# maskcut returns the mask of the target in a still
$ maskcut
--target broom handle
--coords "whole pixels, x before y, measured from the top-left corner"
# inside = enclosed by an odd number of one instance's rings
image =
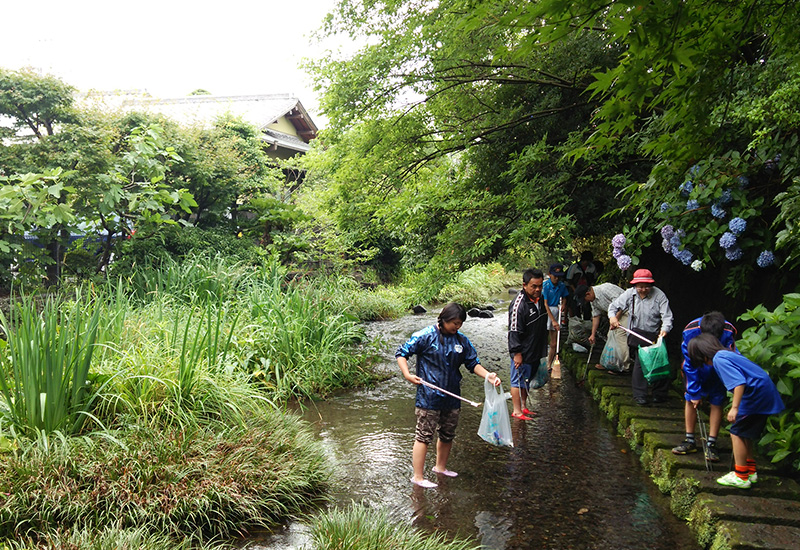
[[[561,324],[562,304],[560,300],[559,302],[559,308],[558,323],[557,340],[557,344],[556,355],[558,355],[560,348],[560,342]]]
[[[654,345],[654,342],[648,339],[636,332],[625,327],[621,325],[618,327],[622,329],[626,332],[642,340],[650,345]]]

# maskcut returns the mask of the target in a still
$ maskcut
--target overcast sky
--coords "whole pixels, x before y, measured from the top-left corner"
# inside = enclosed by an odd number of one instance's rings
[[[317,99],[310,80],[298,66],[301,58],[322,55],[323,48],[309,46],[309,34],[319,27],[326,13],[333,7],[335,0],[226,0],[209,2],[178,0],[12,0],[4,3],[0,28],[0,66],[9,70],[31,66],[56,76],[81,90],[143,89],[158,97],[180,97],[202,88],[216,95],[241,95],[275,93],[295,93],[312,116],[317,113]]]

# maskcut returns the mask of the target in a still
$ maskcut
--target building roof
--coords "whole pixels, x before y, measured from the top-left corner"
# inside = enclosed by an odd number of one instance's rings
[[[103,94],[103,100],[109,103],[115,103],[125,110],[141,110],[162,114],[180,123],[196,125],[211,125],[219,116],[229,113],[238,116],[257,127],[262,133],[262,139],[273,146],[286,148],[294,151],[305,152],[310,149],[309,142],[317,136],[318,129],[297,97],[291,94],[276,94],[229,96],[197,95],[166,99],[154,98],[145,93],[138,92],[119,92],[115,94]],[[281,117],[292,124],[288,127],[279,124]],[[293,127],[295,135],[289,133]]]

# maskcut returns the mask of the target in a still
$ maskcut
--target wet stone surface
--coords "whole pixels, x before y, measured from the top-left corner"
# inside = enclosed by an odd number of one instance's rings
[[[482,411],[465,404],[448,468],[459,473],[457,478],[438,477],[432,472],[434,446],[429,450],[426,471],[427,478],[440,484],[437,489],[420,489],[410,483],[414,421],[414,387],[400,377],[393,351],[413,332],[435,322],[437,311],[367,326],[371,337],[385,342],[385,369],[398,374],[373,388],[350,392],[327,401],[311,404],[305,413],[324,443],[337,471],[335,500],[342,506],[354,501],[389,510],[392,517],[425,530],[471,537],[488,549],[504,550],[553,549],[639,548],[679,550],[699,548],[687,526],[671,514],[668,502],[648,479],[627,441],[615,433],[615,428],[565,368],[563,378],[533,392],[529,407],[539,413],[531,422],[512,420],[515,448],[496,448],[476,436]],[[509,361],[506,349],[507,303],[499,303],[494,318],[468,318],[462,329],[476,347],[483,366],[501,376],[504,391],[508,391]],[[294,524],[258,547],[278,549],[302,548],[304,527]],[[483,380],[463,370],[462,396],[483,402]]]

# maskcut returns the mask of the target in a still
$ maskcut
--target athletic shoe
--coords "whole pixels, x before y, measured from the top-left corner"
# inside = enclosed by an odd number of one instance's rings
[[[698,450],[695,442],[687,440],[683,440],[685,441],[672,449],[672,453],[678,455],[684,455],[696,452]]]
[[[742,479],[737,475],[735,471],[732,471],[727,474],[717,479],[717,483],[721,485],[743,489],[747,489],[751,487],[751,482],[747,479]]]
[[[705,451],[705,460],[709,462],[719,462],[720,459],[716,449],[716,445],[712,444],[707,444]]]
[[[752,484],[754,484],[758,482],[758,476],[757,472],[753,472],[755,473],[750,474],[748,478],[748,481]]]

